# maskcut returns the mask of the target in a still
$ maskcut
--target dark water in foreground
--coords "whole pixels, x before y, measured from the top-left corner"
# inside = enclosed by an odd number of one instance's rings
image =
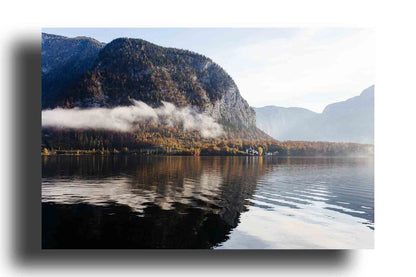
[[[293,157],[289,158],[267,157],[153,157],[119,156],[54,156],[42,158],[42,243],[44,248],[218,248],[222,249],[251,248],[373,248],[374,210],[374,168],[372,159],[361,158]]]

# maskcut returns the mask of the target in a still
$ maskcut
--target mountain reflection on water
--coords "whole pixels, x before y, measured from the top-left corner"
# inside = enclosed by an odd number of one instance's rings
[[[42,158],[42,248],[300,248],[372,248],[374,214],[373,209],[373,160],[361,158],[322,158],[234,157],[199,157],[81,156],[51,156]]]

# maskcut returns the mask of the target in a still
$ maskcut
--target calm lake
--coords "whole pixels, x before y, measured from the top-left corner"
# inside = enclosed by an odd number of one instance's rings
[[[195,157],[155,156],[151,157],[118,155],[114,156],[42,156],[42,248],[202,248],[225,249],[273,249],[324,248],[336,249],[372,248],[374,243],[374,169],[373,158],[331,157]]]

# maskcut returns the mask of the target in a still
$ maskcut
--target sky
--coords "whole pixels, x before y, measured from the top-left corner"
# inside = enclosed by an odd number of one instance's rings
[[[88,36],[107,43],[116,38],[123,37],[140,38],[162,46],[186,49],[205,55],[224,68],[237,84],[241,94],[252,107],[260,107],[270,105],[285,107],[302,107],[317,112],[322,112],[326,105],[336,102],[342,101],[360,94],[362,90],[374,84],[375,58],[375,33],[373,29],[331,28],[322,28],[316,29],[304,28],[142,28],[43,28],[43,32],[71,37],[82,36]]]

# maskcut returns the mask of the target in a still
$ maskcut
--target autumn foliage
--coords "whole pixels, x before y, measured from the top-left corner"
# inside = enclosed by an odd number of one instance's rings
[[[240,155],[264,155],[297,156],[326,155],[324,156],[347,155],[372,155],[374,146],[354,143],[341,143],[294,141],[281,142],[273,139],[266,140],[246,139],[235,139],[236,134],[231,132],[225,138],[202,138],[198,132],[184,132],[172,127],[151,126],[145,123],[141,128],[133,132],[118,132],[94,130],[74,130],[54,128],[42,128],[42,153],[55,154],[65,153],[76,154],[124,154],[131,153],[153,155],[227,155],[231,156]],[[249,149],[256,150],[250,153]]]

